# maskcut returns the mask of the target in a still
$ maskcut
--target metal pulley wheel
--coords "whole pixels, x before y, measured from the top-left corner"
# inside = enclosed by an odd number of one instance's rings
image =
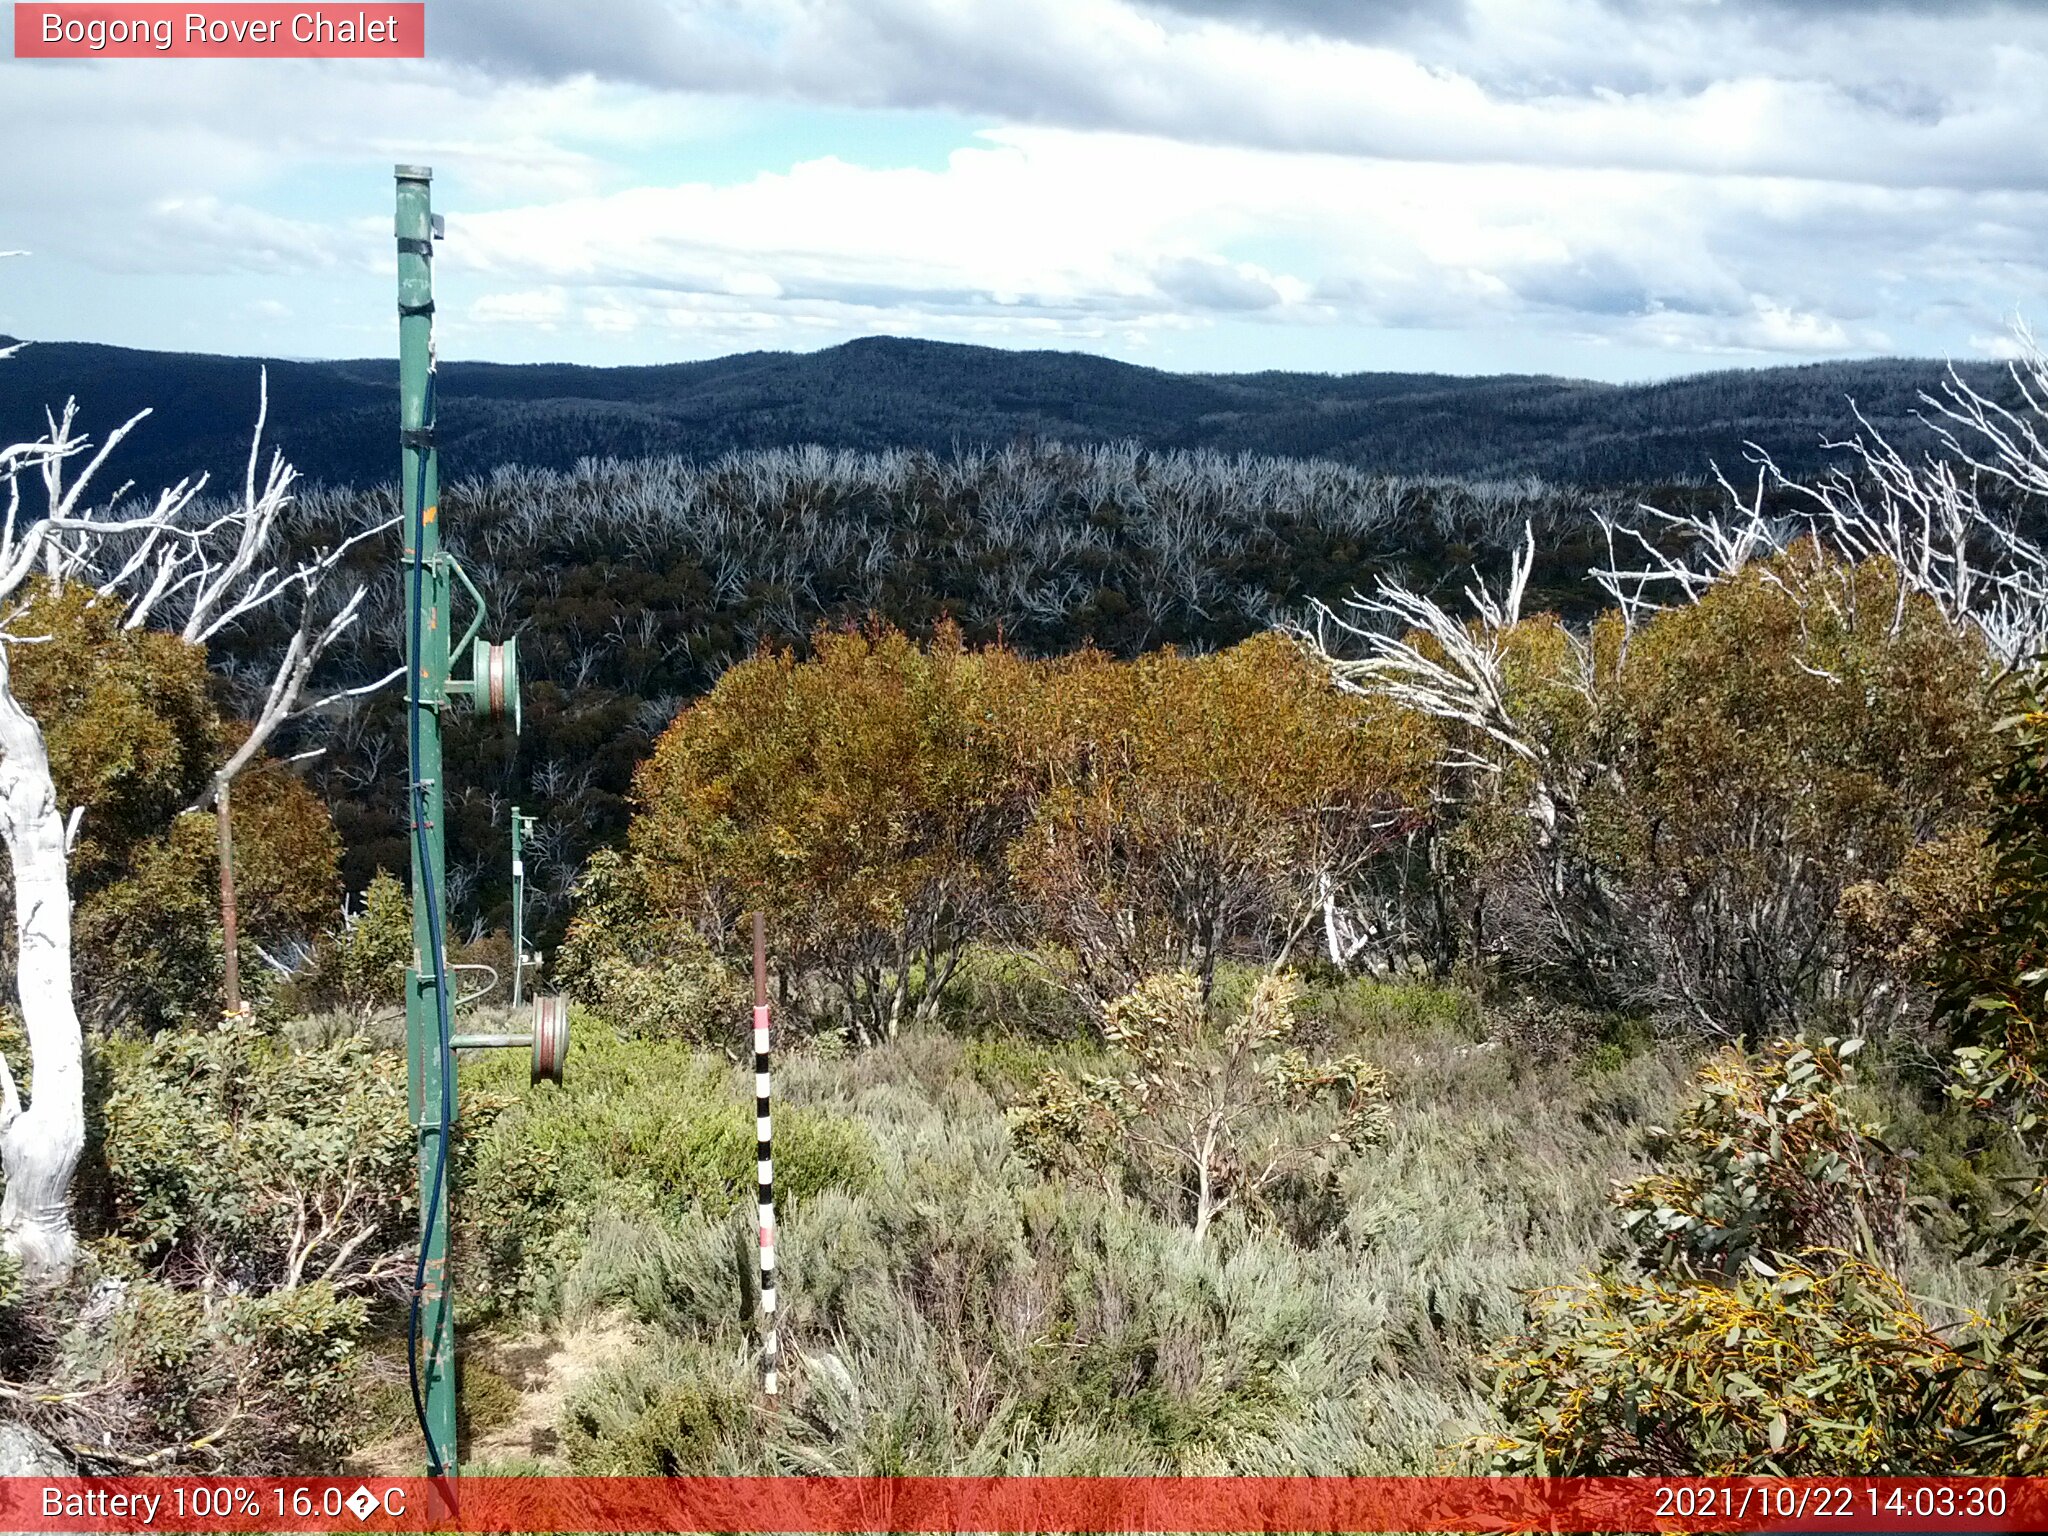
[[[521,696],[516,635],[501,644],[476,639],[472,648],[472,697],[479,712],[487,717],[500,718],[510,715],[515,733],[519,732],[522,722]]]
[[[560,994],[542,994],[533,999],[531,1083],[551,1082],[559,1086],[563,1083],[566,1058],[569,1047],[569,1009],[567,996]]]

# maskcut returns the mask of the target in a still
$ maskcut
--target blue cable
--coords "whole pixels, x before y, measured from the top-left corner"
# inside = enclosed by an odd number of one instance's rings
[[[434,1172],[422,1229],[409,1312],[407,1346],[409,1378],[415,1412],[426,1447],[430,1477],[444,1475],[448,1465],[430,1427],[422,1390],[418,1354],[420,1319],[427,1264],[445,1180],[452,1129],[452,1054],[449,1047],[448,988],[437,884],[427,832],[426,787],[420,776],[421,656],[425,572],[423,554],[428,449],[418,447],[415,509],[412,526],[411,642],[408,689],[410,794],[413,826],[427,916],[440,1060],[440,1123]],[[430,360],[422,427],[431,431],[435,420],[435,370]],[[447,1267],[443,1264],[441,1306],[451,1306]]]

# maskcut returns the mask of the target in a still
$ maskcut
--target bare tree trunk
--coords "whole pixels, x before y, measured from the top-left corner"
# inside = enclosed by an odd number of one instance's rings
[[[1207,1134],[1201,1142],[1197,1159],[1198,1184],[1196,1213],[1192,1234],[1193,1243],[1197,1248],[1203,1245],[1213,1217],[1220,1207],[1213,1177],[1213,1164],[1216,1142],[1216,1126],[1212,1120]]]
[[[7,1183],[0,1205],[0,1245],[19,1259],[25,1274],[41,1279],[67,1274],[77,1253],[69,1206],[70,1185],[84,1142],[82,1035],[72,996],[71,917],[65,834],[41,729],[16,701],[8,681],[5,646],[0,644],[0,832],[10,859],[16,906],[18,992],[34,1076],[32,1100],[24,1110],[11,1075],[0,1063],[0,1166]]]
[[[1192,1231],[1192,1242],[1197,1248],[1204,1244],[1212,1213],[1210,1204],[1209,1173],[1205,1167],[1199,1174],[1200,1185],[1196,1216]]]
[[[233,855],[231,807],[231,779],[224,772],[215,776],[215,806],[220,887],[220,905],[223,931],[224,1001],[227,1013],[240,1013],[242,1006],[239,982],[238,924]]]

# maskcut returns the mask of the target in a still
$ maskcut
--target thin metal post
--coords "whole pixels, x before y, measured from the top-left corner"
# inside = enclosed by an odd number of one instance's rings
[[[753,1024],[757,1120],[758,1208],[763,1358],[763,1391],[770,1407],[774,1407],[778,1395],[779,1339],[776,1287],[776,1226],[772,1171],[770,1056],[770,1015],[767,990],[765,912],[755,912],[753,922],[754,1009]]]
[[[422,1278],[418,1309],[418,1385],[428,1445],[428,1476],[453,1478],[457,1474],[455,1329],[448,1259],[452,1135],[455,1084],[448,1003],[436,957],[445,957],[445,857],[441,711],[448,695],[450,591],[438,520],[438,457],[434,442],[431,170],[399,165],[395,170],[400,362],[401,485],[405,518],[405,575],[408,612],[420,615],[407,629],[408,696],[412,701],[412,874],[414,953],[407,977],[407,1030],[411,1119],[417,1131],[422,1231]]]
[[[523,837],[527,820],[516,805],[511,810],[512,836],[512,869],[513,883],[512,932],[513,966],[511,1004],[516,1009],[521,1005],[526,954],[524,943],[523,920],[525,881],[523,862]]]
[[[239,927],[232,830],[231,781],[223,772],[215,780],[217,854],[223,939],[223,984],[225,1013],[238,1016],[246,1011],[239,978]]]

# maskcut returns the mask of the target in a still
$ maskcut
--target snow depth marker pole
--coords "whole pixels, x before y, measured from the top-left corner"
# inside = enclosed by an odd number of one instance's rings
[[[779,1337],[775,1280],[776,1232],[771,1156],[770,1015],[767,992],[765,912],[755,912],[753,922],[753,954],[754,988],[753,1031],[757,1134],[758,1213],[763,1351],[763,1390],[771,1408],[778,1395]]]

